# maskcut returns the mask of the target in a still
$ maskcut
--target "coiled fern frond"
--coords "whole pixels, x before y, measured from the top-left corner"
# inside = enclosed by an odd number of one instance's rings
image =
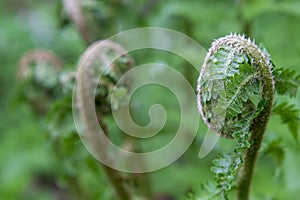
[[[211,131],[229,138],[234,138],[238,141],[233,153],[222,154],[218,159],[214,160],[212,170],[216,175],[217,186],[220,190],[226,200],[227,194],[235,183],[236,175],[240,168],[243,164],[247,165],[244,170],[247,177],[251,176],[252,168],[250,165],[254,165],[254,161],[256,156],[257,146],[259,146],[268,121],[271,113],[274,99],[275,85],[272,73],[273,65],[269,55],[264,49],[260,49],[254,42],[242,35],[231,34],[214,41],[205,59],[198,81],[198,102],[199,110],[204,121]],[[248,150],[246,157],[247,160],[248,152],[251,152],[253,159],[248,165],[244,159],[244,150]],[[244,190],[248,190],[247,186],[240,185]]]
[[[80,101],[79,110],[86,106],[85,99],[95,99],[96,109],[98,111],[103,115],[111,113],[111,109],[117,110],[119,107],[122,100],[127,94],[130,84],[128,81],[118,85],[117,84],[121,77],[135,65],[133,60],[122,46],[112,41],[106,40],[96,42],[89,47],[83,55],[79,63],[79,67],[78,78],[84,80],[81,90],[79,90],[79,103]],[[96,88],[95,96],[90,92],[91,88]],[[115,96],[112,95],[113,91],[115,91]]]
[[[17,80],[21,83],[18,94],[20,98],[30,102],[37,112],[41,114],[45,114],[50,108],[49,103],[58,98],[60,94],[59,87],[59,80],[58,75],[62,69],[63,63],[59,57],[50,51],[41,49],[37,49],[39,50],[34,50],[27,53],[20,59],[17,74]]]
[[[209,51],[204,62],[198,82],[198,95],[199,109],[203,119],[210,129],[226,137],[232,137],[235,132],[241,130],[259,109],[259,104],[264,102],[265,95],[262,94],[262,89],[266,81],[262,79],[267,75],[271,76],[272,64],[267,55],[252,42],[243,36],[232,34],[215,41]],[[271,80],[270,88],[270,92],[274,93],[274,81]]]

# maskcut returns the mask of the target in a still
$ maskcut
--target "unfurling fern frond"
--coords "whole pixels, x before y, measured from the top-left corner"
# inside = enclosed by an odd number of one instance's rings
[[[235,183],[236,175],[240,168],[249,157],[252,156],[250,163],[246,163],[246,168],[244,171],[247,181],[241,179],[238,185],[240,190],[239,199],[248,199],[249,182],[251,178],[253,159],[255,160],[257,152],[264,132],[272,109],[274,97],[274,82],[272,73],[273,65],[270,56],[264,48],[260,49],[256,44],[243,36],[231,34],[213,42],[212,46],[206,56],[198,81],[198,100],[199,110],[204,121],[211,130],[223,136],[236,139],[237,144],[233,152],[221,155],[218,159],[214,160],[212,170],[216,175],[217,186],[225,199],[227,199],[227,194]],[[243,159],[245,150],[246,150],[246,160]],[[254,143],[255,148],[252,148],[252,143]]]
[[[38,49],[39,50],[34,50],[27,53],[20,59],[17,75],[18,81],[20,82],[18,95],[21,99],[26,101],[30,103],[36,112],[43,115],[50,110],[49,104],[58,98],[60,94],[59,87],[59,79],[57,78],[62,69],[63,63],[57,55],[52,52],[48,50]]]
[[[83,55],[81,59],[79,64],[78,79],[83,80],[83,88],[80,89],[80,96],[79,100],[80,104],[84,105],[85,104],[80,102],[86,102],[87,98],[95,99],[96,109],[103,115],[110,114],[112,109],[117,110],[120,106],[122,99],[126,99],[125,98],[129,89],[130,80],[126,80],[119,85],[116,84],[124,74],[134,66],[134,61],[129,55],[124,48],[117,43],[109,40],[104,40],[96,42],[89,47]],[[95,97],[91,92],[92,88],[96,88]],[[114,91],[116,95],[112,95]],[[82,107],[80,105],[80,110]]]
[[[258,47],[254,44],[241,36],[235,36],[231,35],[220,39],[214,42],[207,56],[200,75],[198,87],[199,109],[206,124],[214,131],[224,136],[231,137],[235,131],[231,127],[236,125],[241,126],[241,120],[250,117],[257,109],[259,102],[263,100],[261,93],[262,93],[262,87],[261,73],[258,66],[260,65],[261,60],[265,59],[263,53],[253,54],[253,49]],[[250,48],[245,47],[250,44]],[[267,59],[268,64],[271,62]],[[230,130],[226,128],[230,126]],[[251,58],[256,56],[256,59]]]

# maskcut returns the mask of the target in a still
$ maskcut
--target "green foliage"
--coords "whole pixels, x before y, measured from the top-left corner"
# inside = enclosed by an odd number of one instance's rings
[[[199,94],[201,98],[201,103],[203,107],[203,112],[210,127],[215,131],[229,137],[241,127],[243,127],[249,120],[248,118],[256,111],[258,104],[261,100],[260,98],[261,85],[257,68],[253,62],[249,59],[247,54],[238,52],[237,49],[229,46],[219,45],[216,50],[211,50],[211,54],[212,54],[203,66],[204,70],[200,82]]]
[[[49,111],[51,102],[55,101],[58,97],[62,94],[59,89],[58,90],[59,84],[58,79],[52,77],[51,75],[49,79],[45,74],[54,74],[54,77],[57,77],[57,71],[55,71],[50,67],[48,67],[48,70],[39,75],[34,74],[25,78],[26,79],[19,81],[23,83],[18,86],[16,97],[15,100],[21,102],[22,100],[28,102],[32,104],[35,111],[39,113],[44,113],[48,111]],[[42,83],[41,79],[45,81]],[[39,70],[32,70],[35,71],[41,71]],[[45,76],[47,77],[42,77]]]
[[[275,162],[279,165],[276,167],[282,167],[283,161],[284,163],[285,156],[285,152],[283,147],[282,146],[282,141],[279,141],[281,140],[277,138],[264,142],[264,143],[261,149],[261,154],[264,155],[271,155],[277,161]]]
[[[250,141],[250,134],[257,134],[252,132],[251,128],[255,128],[259,124],[252,124],[253,120],[266,114],[270,115],[272,113],[259,113],[263,111],[268,98],[273,100],[274,96],[266,97],[262,92],[264,87],[268,87],[263,79],[270,81],[269,88],[273,84],[272,76],[274,76],[277,92],[282,95],[285,94],[295,98],[299,83],[300,75],[295,75],[295,71],[279,68],[274,70],[274,74],[271,74],[271,70],[275,67],[266,48],[262,44],[260,49],[253,43],[242,36],[230,35],[219,39],[214,42],[207,55],[201,71],[198,83],[198,95],[200,111],[205,122],[210,129],[224,136],[230,137],[238,140],[233,152],[224,154],[213,161],[213,167],[210,169],[216,174],[215,178],[217,185],[225,199],[228,199],[228,191],[230,191],[236,179],[236,175],[243,163],[244,151],[252,145]],[[283,103],[273,109],[273,113],[281,115],[282,122],[287,124],[295,140],[298,141],[299,112],[293,105],[287,105],[287,103]],[[272,100],[267,103],[272,106]],[[267,67],[269,72],[264,71]],[[271,87],[267,90],[274,90]],[[274,145],[272,149],[277,149]],[[279,156],[281,151],[277,151]],[[271,91],[270,95],[274,95]],[[259,118],[256,122],[260,122]]]
[[[273,113],[280,116],[282,123],[287,124],[288,127],[291,133],[297,144],[299,144],[298,134],[300,119],[299,114],[300,112],[298,108],[293,104],[288,104],[287,102],[283,102],[278,105],[275,106],[273,110]],[[296,88],[297,90],[297,87]]]
[[[62,2],[32,0],[28,1],[2,0],[0,4],[0,52],[1,62],[0,87],[0,104],[2,109],[0,113],[0,169],[0,199],[29,199],[36,200],[65,199],[93,199],[114,200],[113,191],[98,164],[83,147],[74,131],[70,109],[71,93],[73,86],[71,74],[81,54],[87,46],[74,24],[62,9],[58,15],[55,5]],[[232,32],[242,32],[265,43],[278,66],[289,66],[283,69],[273,69],[277,87],[280,83],[278,94],[282,93],[280,100],[286,103],[289,96],[297,97],[294,102],[299,102],[299,98],[295,94],[295,84],[300,85],[296,73],[292,76],[292,71],[299,73],[299,37],[300,33],[299,22],[299,1],[288,1],[226,1],[222,0],[208,1],[189,0],[185,1],[168,1],[142,0],[138,1],[104,0],[81,1],[92,33],[97,33],[96,38],[105,38],[126,29],[148,26],[157,26],[170,28],[187,34],[207,48],[213,39]],[[263,153],[271,155],[281,164],[282,179],[271,179],[268,174],[279,166],[264,155],[258,161],[257,175],[253,182],[252,199],[293,199],[300,195],[299,150],[295,149],[286,136],[286,130],[275,117],[268,126],[268,135],[275,135],[276,141],[271,140]],[[206,127],[200,122],[198,137],[187,153],[177,162],[166,168],[154,173],[149,173],[153,190],[153,199],[180,199],[197,184],[211,180],[214,174],[210,173],[211,160],[215,154],[235,148],[238,141],[238,134],[233,144],[223,139],[208,158],[199,160],[196,156]],[[40,90],[29,81],[16,86],[17,62],[23,54],[38,47],[49,49],[61,57],[65,63],[58,82],[63,86],[63,98],[52,100],[52,94],[39,100],[51,112],[46,120],[34,112],[25,104],[27,96],[33,99],[44,94],[45,86],[51,86],[54,75],[46,74],[45,85],[42,77]],[[174,111],[177,102],[171,94],[167,96],[165,90],[155,88],[149,92],[137,91],[141,94],[133,103],[137,107],[135,115],[138,121],[146,124],[149,120],[147,113],[150,104],[159,102],[162,97],[168,111],[168,123],[161,133],[140,146],[155,150],[158,143],[161,146],[168,143],[175,134],[175,127],[180,120],[178,112]],[[173,55],[161,56],[162,52],[155,52],[146,49],[144,53],[132,52],[138,64],[150,62],[165,62],[182,73],[191,83],[195,83],[198,72]],[[197,188],[190,199],[222,199],[222,195],[215,183],[207,183]],[[297,118],[296,110],[299,104],[293,108],[289,102],[277,111],[288,125],[291,119],[295,137]],[[111,119],[106,119],[115,141],[120,141],[124,137]],[[259,98],[249,95],[242,97],[239,91],[238,96],[259,105]],[[234,165],[225,169],[220,162],[214,161],[225,174],[234,169]],[[235,73],[234,63],[238,63],[239,55],[236,55],[227,74]],[[229,106],[235,109],[230,113],[240,118],[240,106],[235,107]],[[227,79],[241,83],[240,77],[234,75]],[[235,91],[226,94],[220,90],[213,94],[233,96]],[[233,198],[235,180],[229,193],[229,199]],[[14,98],[23,104],[11,103]],[[251,106],[245,108],[243,102],[243,109],[254,110]],[[144,184],[134,183],[133,188]],[[229,86],[229,82],[218,86]],[[235,131],[241,130],[237,125]],[[213,84],[219,84],[216,80]]]
[[[264,99],[262,99],[261,79],[262,75],[258,68],[258,61],[251,57],[255,53],[251,53],[253,44],[241,36],[231,35],[219,39],[214,42],[207,56],[200,75],[198,93],[200,100],[200,111],[204,117],[208,126],[213,130],[222,135],[236,139],[237,143],[233,152],[229,153],[223,154],[218,158],[213,161],[213,167],[210,169],[216,174],[215,179],[222,195],[227,199],[228,192],[235,183],[236,176],[243,163],[243,155],[245,150],[251,146],[249,139],[251,131],[250,126],[254,118],[258,116],[264,107]]]
[[[193,191],[193,193],[191,193],[184,199],[187,200],[216,200],[220,199],[220,190],[218,187],[217,189],[215,184],[211,182],[207,182],[202,184]]]
[[[287,95],[291,97],[296,97],[297,91],[297,89],[300,83],[300,74],[296,74],[298,73],[294,70],[292,70],[285,68],[275,68],[273,73],[275,80],[276,86],[276,90],[279,95]]]
[[[219,193],[222,194],[225,199],[228,199],[228,193],[235,185],[236,176],[239,170],[243,164],[243,155],[245,150],[251,146],[249,139],[250,137],[250,126],[253,119],[259,115],[263,108],[263,103],[258,106],[258,110],[252,115],[244,120],[243,123],[239,123],[240,125],[240,129],[233,133],[232,137],[237,140],[237,144],[236,144],[233,152],[229,153],[221,154],[219,158],[215,159],[212,166],[211,171],[216,174],[215,179],[217,183],[217,187],[220,189]]]
[[[55,138],[59,137],[66,138],[73,134],[77,134],[76,133],[75,125],[73,124],[72,111],[72,95],[68,95],[63,98],[62,99],[57,101],[53,106],[51,110],[47,115],[49,133],[50,133],[51,137]]]

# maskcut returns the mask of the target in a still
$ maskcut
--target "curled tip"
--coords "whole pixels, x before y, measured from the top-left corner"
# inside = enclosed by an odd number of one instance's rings
[[[48,50],[40,49],[36,50],[34,50],[29,52],[22,56],[22,57],[19,62],[19,65],[17,73],[17,78],[20,79],[26,78],[29,74],[32,69],[30,67],[33,65],[47,64],[54,68],[54,69],[59,70],[62,68],[63,63],[59,57],[52,52]]]
[[[245,39],[245,36],[234,33],[233,38],[227,36],[220,38],[213,43],[206,57],[201,70],[198,81],[198,104],[199,110],[204,121],[211,130],[227,137],[232,137],[232,134],[239,131],[242,123],[251,118],[259,107],[258,103],[263,98],[262,93],[264,81],[262,81],[262,77],[271,75],[270,66],[264,67],[269,63],[264,54],[249,38]],[[253,100],[254,95],[258,101]],[[271,85],[270,87],[275,87]]]
[[[40,50],[34,50],[27,53],[20,59],[19,65],[17,73],[17,79],[22,82],[21,86],[27,86],[22,89],[21,94],[32,106],[37,113],[42,115],[46,114],[49,110],[51,105],[50,102],[56,99],[59,93],[57,90],[59,83],[58,78],[58,74],[60,73],[63,64],[59,57],[50,51],[46,50],[38,49]],[[24,80],[26,84],[22,84]]]
[[[84,80],[79,81],[85,84],[89,84],[85,86],[81,86],[85,88],[80,91],[79,98],[78,100],[80,104],[82,98],[93,98],[92,96],[86,97],[85,90],[94,90],[90,86],[95,86],[96,90],[95,100],[96,106],[101,113],[102,114],[110,114],[112,109],[118,109],[120,103],[123,99],[116,99],[112,96],[113,92],[119,92],[121,96],[125,98],[128,91],[130,87],[130,80],[125,80],[128,82],[123,82],[117,85],[118,82],[122,76],[134,66],[134,61],[124,48],[119,44],[109,40],[105,40],[101,41],[98,41],[92,44],[85,52],[81,58],[79,64],[79,68],[78,72],[77,77]],[[87,89],[86,87],[90,87]]]
[[[210,132],[218,133],[215,138],[219,135],[237,139],[237,145],[233,153],[225,154],[219,159],[215,160],[212,170],[216,175],[217,186],[225,193],[230,190],[231,187],[239,168],[244,164],[241,174],[241,178],[238,184],[238,195],[239,199],[248,199],[248,194],[256,156],[271,113],[274,99],[274,80],[272,74],[272,65],[266,50],[258,48],[258,46],[248,38],[243,35],[232,33],[228,36],[222,37],[212,44],[212,46],[207,54],[200,73],[198,81],[198,107],[203,120],[208,127]],[[207,155],[216,142],[216,139],[209,139],[207,134],[204,142],[199,153],[199,157],[201,158]],[[224,168],[224,160],[228,160],[226,165],[236,170],[232,171]],[[220,172],[225,175],[226,179],[219,178]],[[227,199],[226,195],[223,196]]]

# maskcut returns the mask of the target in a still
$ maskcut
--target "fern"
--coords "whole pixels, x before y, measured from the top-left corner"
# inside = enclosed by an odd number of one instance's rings
[[[273,66],[273,74],[275,82],[275,86],[276,92],[280,95],[285,95],[291,97],[291,98],[296,97],[298,87],[300,84],[300,74],[293,70],[285,68],[278,68],[271,62]],[[287,124],[288,127],[297,144],[299,144],[298,135],[299,121],[300,123],[299,111],[296,107],[296,106],[292,104],[288,104],[287,102],[283,102],[278,105],[277,104],[273,110],[273,114],[279,115],[281,117],[282,123]],[[261,44],[260,46],[267,57],[271,60],[270,55],[264,46]]]
[[[251,176],[252,164],[255,158],[251,158],[258,145],[259,146],[270,115],[273,103],[274,93],[274,81],[271,73],[273,66],[270,56],[265,48],[260,49],[252,42],[243,36],[231,35],[215,40],[205,59],[198,81],[198,103],[200,112],[204,121],[210,129],[219,134],[226,137],[235,139],[237,142],[233,152],[222,154],[218,158],[213,161],[213,165],[211,169],[215,174],[216,186],[220,191],[224,199],[228,199],[228,192],[237,184],[239,188],[239,199],[248,199],[248,189]],[[238,184],[235,182],[237,173],[245,162],[250,169],[246,169],[245,176],[247,179],[244,184],[242,179]],[[254,149],[247,151],[252,145],[256,146]],[[253,133],[257,139],[251,141]],[[248,160],[244,160],[245,151]],[[261,129],[256,130],[257,126]]]
[[[279,95],[287,95],[291,97],[296,97],[297,90],[298,86],[300,83],[300,74],[297,74],[295,70],[292,70],[284,68],[275,68],[274,72],[273,73],[275,80],[276,86],[276,90]]]
[[[214,41],[205,59],[198,81],[198,100],[199,110],[204,121],[211,130],[223,136],[235,139],[237,143],[233,151],[229,153],[221,154],[218,158],[213,161],[213,165],[211,169],[215,174],[216,186],[220,191],[224,199],[228,199],[228,192],[236,185],[238,189],[238,199],[244,200],[249,198],[249,190],[255,162],[271,113],[279,115],[283,123],[287,124],[295,140],[298,142],[298,131],[300,118],[298,109],[294,106],[285,102],[278,105],[273,109],[275,94],[275,84],[277,93],[280,95],[296,96],[297,88],[300,83],[300,75],[297,75],[295,71],[281,68],[276,68],[271,59],[270,55],[264,46],[260,44],[260,48],[253,42],[243,36],[232,34]],[[275,149],[280,161],[284,153],[280,149]],[[236,182],[236,176],[239,171],[242,165],[243,166],[238,184]],[[270,144],[270,152],[274,149]]]
[[[250,122],[261,112],[264,105],[263,103],[258,105],[258,109],[255,113],[243,120],[240,120],[243,122],[238,123],[241,127],[233,133],[232,138],[237,139],[237,143],[235,147],[233,152],[224,154],[221,154],[219,158],[215,159],[213,162],[213,167],[210,169],[216,174],[215,178],[217,183],[218,188],[220,188],[225,199],[227,199],[227,194],[229,190],[231,190],[234,185],[234,181],[236,177],[236,175],[243,163],[243,154],[246,149],[251,145],[249,141],[250,137]]]
[[[277,138],[273,139],[269,139],[269,140],[264,142],[260,151],[261,154],[264,155],[270,155],[274,158],[278,165],[279,166],[281,167],[283,163],[285,156],[285,152],[283,147],[282,146],[282,140],[278,139],[280,138]]]
[[[245,54],[241,54],[233,48],[231,48],[225,45],[221,45],[209,59],[207,59],[205,68],[206,72],[200,80],[201,90],[200,96],[202,97],[203,107],[205,117],[210,124],[211,129],[226,136],[231,136],[232,125],[241,119],[246,117],[247,113],[251,113],[255,112],[258,101],[254,101],[253,95],[259,98],[260,86],[261,85],[258,79],[259,74],[255,68],[251,67],[251,61]],[[249,104],[253,103],[253,106],[245,106]],[[231,127],[230,129],[226,129],[226,127]],[[237,119],[232,120],[233,118]]]
[[[185,198],[185,200],[216,200],[220,199],[221,195],[221,190],[218,188],[216,186],[213,182],[205,182],[207,183],[203,183],[198,187],[194,189],[193,193],[188,194],[188,197]]]
[[[273,110],[273,113],[280,116],[283,123],[287,125],[294,138],[297,143],[299,145],[298,134],[300,119],[299,114],[299,109],[297,109],[295,105],[291,104],[286,103],[288,102],[283,102],[278,105],[277,104]]]
[[[263,44],[260,44],[260,47],[268,60],[269,60],[273,68],[273,74],[276,86],[275,88],[277,93],[280,95],[286,95],[290,97],[296,97],[297,89],[300,83],[300,74],[293,70],[285,68],[281,68],[275,67],[274,63],[271,61],[271,57],[269,53],[265,47],[264,48]]]
[[[58,75],[62,69],[63,64],[59,57],[58,57],[53,53],[49,51],[45,50],[35,50],[27,53],[20,60],[17,74],[20,85],[17,96],[18,95],[21,100],[25,100],[31,104],[35,111],[41,115],[43,115],[50,110],[50,104],[58,98],[61,94],[59,87],[60,87],[58,78]]]

